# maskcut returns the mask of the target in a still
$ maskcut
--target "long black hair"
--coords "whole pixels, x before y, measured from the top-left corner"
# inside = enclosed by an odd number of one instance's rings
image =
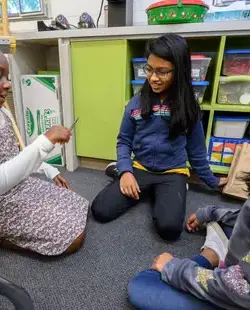
[[[201,110],[196,98],[195,97],[192,85],[191,70],[191,57],[188,45],[185,39],[178,35],[174,34],[167,34],[158,38],[149,40],[146,47],[146,57],[153,55],[170,62],[174,65],[174,77],[173,84],[168,91],[168,103],[170,106],[171,116],[169,125],[170,127],[170,136],[174,137],[191,132],[198,121],[201,117]],[[159,102],[159,94],[154,93],[148,81],[146,81],[142,88],[141,95],[141,107],[142,109],[141,114],[143,119],[148,119],[153,112],[151,107]]]

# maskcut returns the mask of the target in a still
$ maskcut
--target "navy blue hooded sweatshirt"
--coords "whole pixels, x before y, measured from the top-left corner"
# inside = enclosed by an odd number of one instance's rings
[[[150,171],[155,172],[161,172],[173,169],[181,168],[185,168],[188,159],[195,173],[211,188],[216,188],[219,183],[219,178],[215,177],[210,168],[207,159],[207,152],[205,142],[204,130],[201,121],[196,125],[192,133],[188,135],[180,135],[173,139],[169,139],[169,130],[167,118],[170,118],[170,111],[167,105],[163,104],[153,106],[153,114],[149,119],[145,120],[141,118],[141,112],[140,95],[136,95],[126,107],[118,137],[117,150],[117,164],[120,176],[125,172],[129,172],[133,173],[133,161],[131,157],[132,153],[134,154],[134,159]]]

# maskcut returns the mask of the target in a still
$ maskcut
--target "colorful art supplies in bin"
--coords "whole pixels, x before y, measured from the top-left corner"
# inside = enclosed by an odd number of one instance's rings
[[[209,8],[207,4],[201,0],[168,0],[164,1],[160,1],[153,4],[148,7],[146,11],[148,16],[148,24],[151,25],[167,24],[174,23],[194,23],[203,22],[206,14]]]
[[[235,50],[226,50],[225,53],[223,67],[223,75],[228,76],[233,76],[246,75],[250,76],[250,49],[239,49]]]
[[[206,78],[207,73],[211,60],[211,58],[204,55],[192,55],[191,57],[192,69],[192,73],[191,71],[192,77],[192,79],[195,81],[204,81]]]
[[[208,151],[208,160],[210,164],[223,166],[230,166],[233,160],[237,145],[242,145],[244,142],[250,143],[250,139],[235,139],[221,138],[211,137],[209,146]]]

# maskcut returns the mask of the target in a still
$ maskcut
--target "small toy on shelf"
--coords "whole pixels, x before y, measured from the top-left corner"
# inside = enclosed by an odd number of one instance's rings
[[[86,12],[85,12],[80,16],[78,26],[80,28],[96,28],[93,18]]]
[[[204,81],[206,78],[207,73],[211,60],[211,58],[204,55],[193,55],[191,56],[192,68],[192,79],[195,81]]]

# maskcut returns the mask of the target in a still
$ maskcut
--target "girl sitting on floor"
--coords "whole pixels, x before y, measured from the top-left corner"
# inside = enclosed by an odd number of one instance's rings
[[[165,253],[156,258],[151,269],[140,273],[130,282],[128,290],[131,303],[138,309],[145,310],[176,310],[180,309],[191,310],[231,310],[250,309],[250,197],[242,208],[236,210],[215,206],[199,209],[196,213],[191,216],[187,222],[187,228],[189,232],[194,232],[207,223],[207,234],[206,241],[200,254],[192,259],[182,259],[174,258],[170,253]],[[250,177],[249,175],[247,183],[250,193]],[[230,237],[229,243],[227,237]]]
[[[170,240],[176,240],[182,232],[186,209],[186,185],[189,171],[186,165],[188,159],[192,168],[209,187],[214,188],[225,184],[225,180],[217,178],[211,171],[207,159],[207,154],[200,107],[195,97],[191,77],[191,62],[189,48],[185,39],[175,34],[168,34],[159,38],[150,40],[146,49],[147,63],[144,67],[147,78],[140,94],[136,95],[126,107],[118,137],[117,150],[117,166],[119,178],[102,190],[95,199],[91,208],[95,219],[100,222],[109,222],[119,217],[129,209],[137,204],[143,194],[151,192],[154,198],[153,219],[156,230],[163,239]],[[132,152],[135,157],[131,159]]]
[[[48,154],[53,150],[55,144],[59,143],[63,144],[68,142],[71,136],[70,130],[60,126],[53,127],[43,135],[39,136],[32,144],[28,146],[20,153],[17,141],[14,133],[10,114],[3,107],[8,91],[11,87],[8,81],[9,68],[7,60],[4,54],[0,53],[0,157],[0,246],[19,250],[23,249],[33,251],[43,255],[59,255],[63,253],[72,253],[79,249],[83,241],[89,206],[88,201],[69,190],[69,184],[60,174],[58,170],[47,164],[43,163]],[[33,172],[40,172],[45,173],[47,177],[55,182],[55,185],[30,176]]]

